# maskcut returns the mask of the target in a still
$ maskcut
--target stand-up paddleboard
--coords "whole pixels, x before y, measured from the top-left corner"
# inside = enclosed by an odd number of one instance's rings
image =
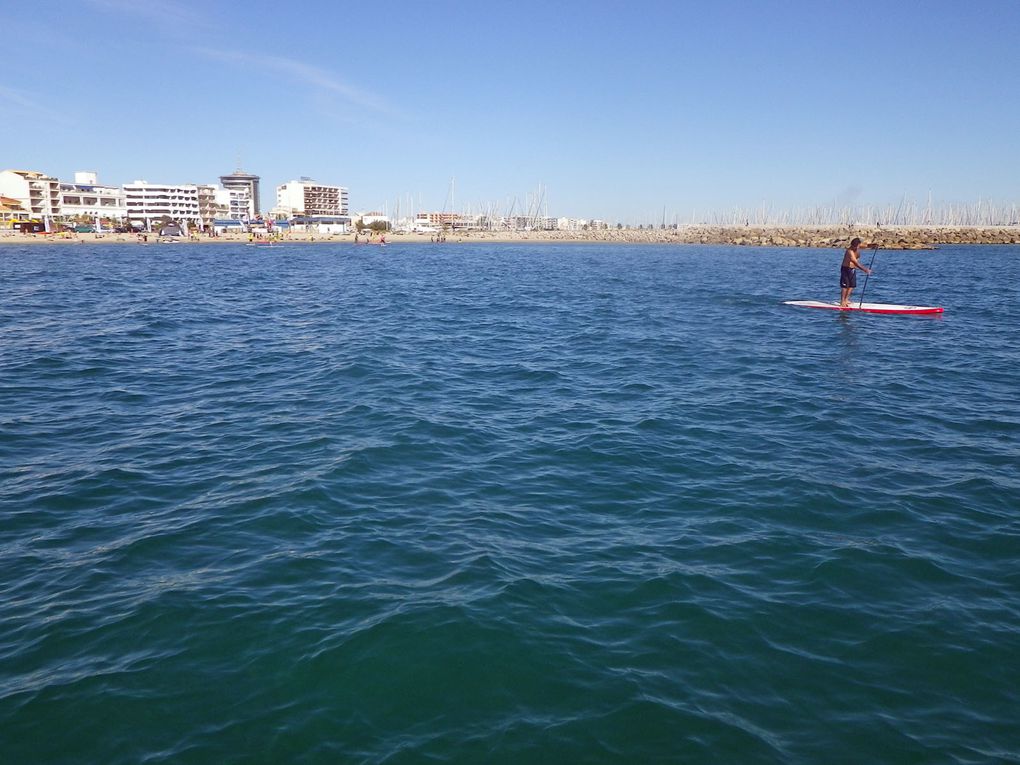
[[[784,304],[801,307],[881,314],[941,314],[945,310],[941,307],[921,306],[878,303],[851,303],[849,307],[843,308],[835,301],[831,302],[806,300],[804,301],[784,301]]]

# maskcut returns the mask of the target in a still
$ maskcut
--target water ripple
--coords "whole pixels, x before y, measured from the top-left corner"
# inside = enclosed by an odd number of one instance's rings
[[[0,605],[0,762],[648,762],[1011,761],[1020,747],[1011,710],[1020,707],[1012,670],[1020,622],[1020,414],[1014,378],[1020,347],[1000,308],[1017,302],[1020,251],[1004,247],[889,254],[875,300],[944,303],[941,319],[805,315],[780,300],[831,293],[832,252],[786,251],[783,279],[761,280],[761,252],[752,248],[504,246],[283,247],[271,251],[181,245],[172,251],[110,247],[0,248]],[[965,258],[985,279],[945,283],[939,269]]]

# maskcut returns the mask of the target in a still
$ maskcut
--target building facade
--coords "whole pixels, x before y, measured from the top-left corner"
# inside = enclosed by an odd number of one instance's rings
[[[4,228],[12,227],[14,223],[21,221],[27,221],[31,218],[29,214],[19,200],[5,196],[0,193],[0,224]]]
[[[224,189],[228,191],[230,197],[228,217],[235,220],[251,221],[261,215],[260,200],[260,177],[238,169],[233,174],[220,176],[220,181]]]
[[[49,221],[62,215],[60,183],[57,179],[36,171],[12,170],[8,169],[0,172],[0,195],[16,200],[34,220]]]
[[[440,227],[455,228],[462,227],[462,217],[459,213],[447,212],[418,212],[415,217],[415,226],[442,228]]]
[[[201,227],[203,223],[200,210],[199,191],[198,186],[189,184],[179,185],[154,184],[139,180],[124,186],[126,208],[127,216],[132,225],[150,231],[164,221],[172,221],[185,224],[189,227]]]
[[[369,227],[375,224],[382,224],[388,229],[392,227],[392,224],[388,215],[380,211],[370,211],[357,216],[360,220],[363,226]]]
[[[229,191],[216,184],[198,185],[199,214],[203,227],[207,228],[217,220],[235,220],[239,222],[244,219],[234,217],[230,215],[232,197]]]
[[[60,182],[61,214],[66,218],[85,217],[91,220],[102,219],[123,220],[127,213],[124,190],[122,188],[98,184],[96,172],[76,172],[74,183]]]
[[[275,210],[289,213],[289,215],[320,216],[348,216],[348,190],[344,187],[319,183],[303,176],[300,180],[294,180],[277,187],[277,204]]]

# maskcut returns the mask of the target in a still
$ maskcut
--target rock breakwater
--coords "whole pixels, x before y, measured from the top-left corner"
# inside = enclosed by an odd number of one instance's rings
[[[517,242],[586,242],[664,244],[714,244],[765,247],[844,248],[855,235],[884,249],[932,249],[941,244],[1020,244],[1020,225],[985,227],[963,226],[943,227],[889,226],[873,227],[825,226],[726,226],[693,224],[661,229],[608,228],[585,231],[522,231],[500,232],[476,231],[450,232],[445,240],[451,243],[470,241]],[[147,244],[136,234],[68,234],[59,236],[0,232],[0,245],[7,244],[126,243]],[[296,232],[283,235],[283,243],[353,243],[355,233],[331,234]],[[232,234],[212,238],[205,235],[196,235],[189,239],[190,243],[230,244],[249,241],[248,234]],[[393,232],[386,235],[389,243],[435,241],[435,234]]]
[[[867,243],[874,243],[884,249],[931,249],[940,244],[1020,244],[1020,226],[978,227],[917,227],[909,226],[869,227],[743,226],[686,225],[667,229],[612,229],[576,232],[531,232],[508,236],[497,234],[497,238],[566,241],[636,242],[643,243],[689,243],[755,246],[831,248],[847,247],[853,237],[860,237]]]

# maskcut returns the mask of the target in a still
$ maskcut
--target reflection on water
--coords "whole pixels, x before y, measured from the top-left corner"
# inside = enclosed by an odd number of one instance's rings
[[[857,325],[857,320],[861,317],[856,317],[848,312],[836,312],[836,321],[838,331],[835,344],[836,352],[835,364],[837,372],[842,381],[848,385],[852,384],[862,355],[860,334]],[[837,397],[844,400],[846,395],[842,395]]]

